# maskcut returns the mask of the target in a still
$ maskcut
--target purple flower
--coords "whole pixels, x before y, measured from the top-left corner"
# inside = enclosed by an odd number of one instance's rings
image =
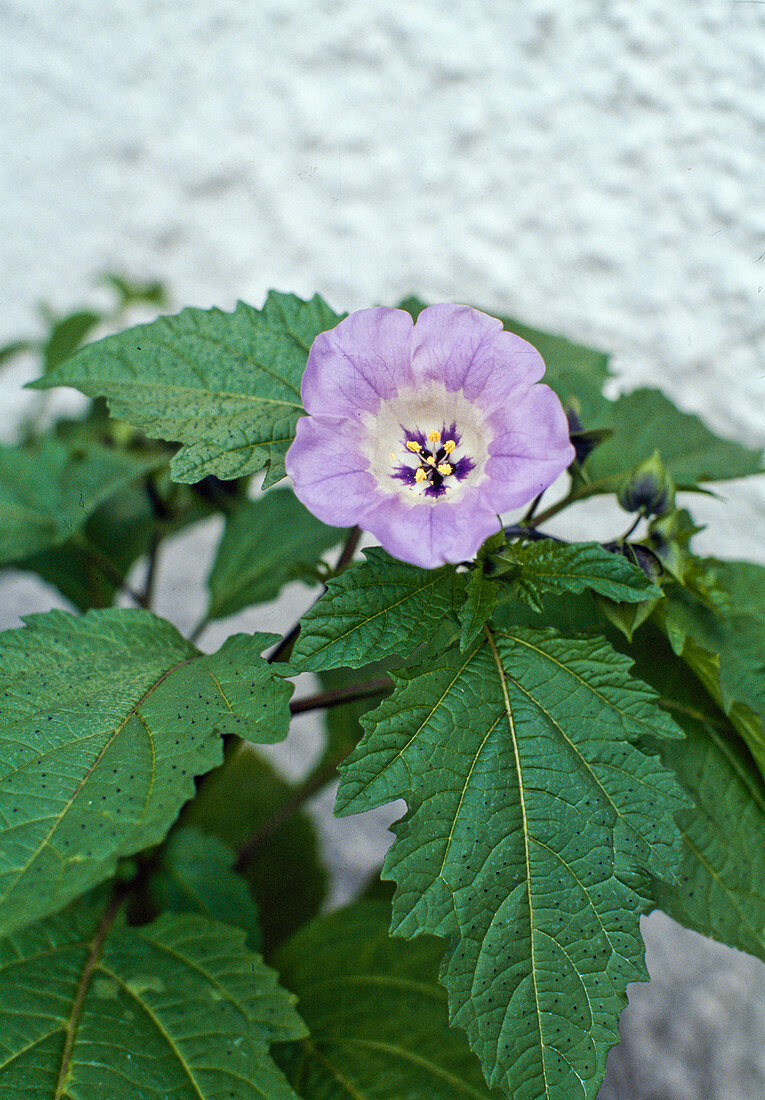
[[[538,384],[546,366],[534,346],[504,330],[500,321],[467,306],[443,304],[423,309],[415,324],[407,311],[376,307],[353,313],[332,330],[320,334],[312,345],[302,383],[302,400],[309,415],[298,421],[295,439],[285,458],[297,497],[323,522],[337,526],[358,525],[372,534],[394,557],[427,568],[470,559],[486,538],[500,528],[499,514],[531,501],[575,459],[563,408],[551,388]]]

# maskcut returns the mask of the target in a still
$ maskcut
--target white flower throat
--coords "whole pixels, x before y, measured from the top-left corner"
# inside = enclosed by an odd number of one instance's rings
[[[488,453],[487,448],[488,425],[478,408],[466,399],[460,391],[449,393],[441,383],[428,382],[414,390],[400,392],[395,397],[381,403],[376,416],[367,413],[363,418],[365,447],[370,469],[382,490],[407,498],[408,502],[434,505],[441,501],[458,499],[467,487],[483,480]]]

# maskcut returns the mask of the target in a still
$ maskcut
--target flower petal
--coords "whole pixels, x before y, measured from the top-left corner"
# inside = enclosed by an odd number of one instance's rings
[[[286,472],[292,478],[295,495],[321,521],[333,526],[351,526],[362,522],[372,503],[376,503],[379,497],[376,481],[368,469],[368,461],[359,449],[358,426],[350,420],[315,416],[301,418],[297,423],[295,439],[285,457]]]
[[[488,409],[505,402],[519,385],[530,386],[544,375],[545,365],[540,354],[530,343],[503,329],[501,321],[468,306],[441,304],[424,309],[419,315],[412,334],[412,366],[417,380],[430,379],[441,381],[451,393],[460,389],[466,398]]]
[[[362,310],[352,314],[334,328],[317,336],[312,346],[303,377],[301,391],[304,407],[309,413],[335,417],[358,417],[363,413],[377,413],[381,399],[393,398],[400,388],[411,385],[413,380],[409,347],[413,324],[411,316],[406,311],[382,307]]]
[[[567,419],[557,396],[547,385],[538,384],[517,394],[509,405],[496,409],[488,419],[493,438],[489,445],[489,457],[486,467],[487,478],[480,487],[482,501],[500,514],[528,502],[550,485],[574,461],[575,451],[569,439]]]
[[[366,515],[364,526],[388,552],[399,559],[424,568],[435,568],[446,563],[456,564],[471,559],[488,536],[500,529],[497,514],[481,502],[477,493],[473,493],[452,506],[444,497],[432,504],[421,501],[411,503],[399,497],[386,499]]]
[[[447,304],[423,309],[414,325],[405,311],[381,308],[359,311],[314,341],[303,377],[302,397],[309,416],[301,419],[285,462],[299,499],[323,522],[340,526],[359,524],[373,535],[396,557],[427,569],[469,559],[499,526],[498,514],[527,503],[550,484],[575,459],[566,418],[556,394],[538,381],[544,373],[543,359],[529,343],[503,330],[501,321],[468,307]],[[430,470],[419,463],[410,444],[438,438],[445,442],[442,455],[425,455],[443,480],[430,482]]]

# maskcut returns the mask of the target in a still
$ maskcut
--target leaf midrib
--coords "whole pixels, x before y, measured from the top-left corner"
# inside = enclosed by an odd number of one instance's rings
[[[659,866],[664,865],[665,861],[654,845],[627,820],[596,773],[592,764],[583,754],[579,747],[568,735],[546,706],[516,679],[513,680],[514,686],[541,712],[571,750],[610,807],[615,817],[623,822],[626,828],[637,837],[656,858]],[[552,658],[557,664],[585,686],[592,689],[605,705],[621,714],[620,709],[610,702],[593,687],[576,674],[569,666],[564,666]],[[543,650],[538,650],[532,646],[528,646],[540,656],[550,656]],[[629,778],[634,782],[645,782],[639,778],[631,774]],[[607,761],[602,766],[610,766]],[[522,641],[514,637],[514,641]],[[619,769],[613,766],[615,771]]]
[[[524,853],[526,868],[526,884],[529,910],[530,932],[531,970],[538,1030],[542,1052],[546,1044],[542,1027],[541,1012],[536,973],[536,954],[534,908],[531,887],[531,876],[528,821],[525,798],[525,792],[519,748],[512,709],[504,670],[491,629],[485,623],[483,629],[489,645],[499,678],[512,743],[515,762],[523,827]],[[540,1059],[545,1089],[545,1097],[549,1096],[549,1085],[545,1060],[543,1052]]]
[[[277,373],[253,355],[243,354],[221,339],[216,339],[212,334],[197,330],[194,334],[195,339],[207,342],[229,354],[234,359],[246,368],[252,367],[270,377],[293,392],[300,399],[299,389],[289,380]],[[269,333],[279,341],[285,334],[297,343],[291,332],[271,329]],[[297,344],[301,351],[307,351],[302,344]],[[195,366],[187,360],[192,369],[196,370]],[[201,381],[204,380],[200,374]]]
[[[119,390],[142,390],[151,395],[168,391],[172,391],[189,396],[197,396],[201,393],[213,398],[233,398],[255,404],[280,405],[304,411],[301,403],[273,397],[263,397],[256,394],[241,393],[196,387],[189,385],[185,386],[167,383],[161,386],[152,386],[140,380],[132,381],[112,381],[109,390],[102,388],[103,384],[98,378],[93,380],[84,378],[77,382],[65,383],[81,388],[86,392],[85,386],[101,395],[113,399]]]
[[[202,383],[202,387],[179,387],[169,383],[153,387],[157,390],[186,388],[194,392],[201,388],[203,392],[218,396],[246,396],[209,388],[198,364],[173,343],[160,339],[153,334],[150,338],[152,348],[167,352],[170,356],[183,362]],[[262,372],[300,397],[299,391],[294,384],[277,374],[253,357],[233,353],[231,348],[222,341],[216,340],[209,334],[194,332],[194,339],[204,338],[213,345],[234,356],[242,367]],[[126,362],[132,366],[132,360],[124,350],[111,349],[102,351],[104,358],[110,357],[121,365]],[[141,386],[140,382],[115,379],[116,384]],[[289,403],[279,399],[273,399],[275,403]],[[187,334],[183,334],[178,337],[179,344]],[[82,381],[89,381],[89,377],[83,374]],[[252,398],[257,395],[245,395]]]
[[[74,1049],[76,1035],[90,982],[99,960],[105,940],[117,916],[120,906],[120,899],[114,894],[90,940],[90,950],[86,958],[75,993],[70,1014],[65,1027],[65,1041],[53,1100],[61,1100],[63,1095]]]
[[[512,579],[520,584],[534,584],[537,578],[543,581],[567,581],[577,586],[580,591],[589,588],[598,591],[596,585],[603,587],[607,585],[613,590],[619,590],[628,596],[638,594],[647,600],[651,597],[651,593],[661,591],[658,587],[647,582],[641,587],[637,576],[632,584],[627,580],[616,580],[603,573],[595,574],[589,572],[586,577],[579,573],[562,570],[546,570],[536,568],[537,576],[526,577],[519,575]]]

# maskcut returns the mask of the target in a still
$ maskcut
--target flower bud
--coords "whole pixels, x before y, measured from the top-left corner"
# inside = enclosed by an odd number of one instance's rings
[[[665,467],[657,450],[646,460],[635,468],[624,480],[617,494],[617,498],[622,508],[629,512],[641,512],[645,515],[660,515],[674,508],[674,485],[671,476]]]
[[[649,548],[639,543],[629,544],[632,559],[637,566],[641,569],[649,581],[657,585],[664,571],[662,565],[661,561],[655,553]]]
[[[564,409],[567,419],[570,434],[581,432],[584,428],[581,419],[581,405],[577,398],[570,397],[564,407]]]

